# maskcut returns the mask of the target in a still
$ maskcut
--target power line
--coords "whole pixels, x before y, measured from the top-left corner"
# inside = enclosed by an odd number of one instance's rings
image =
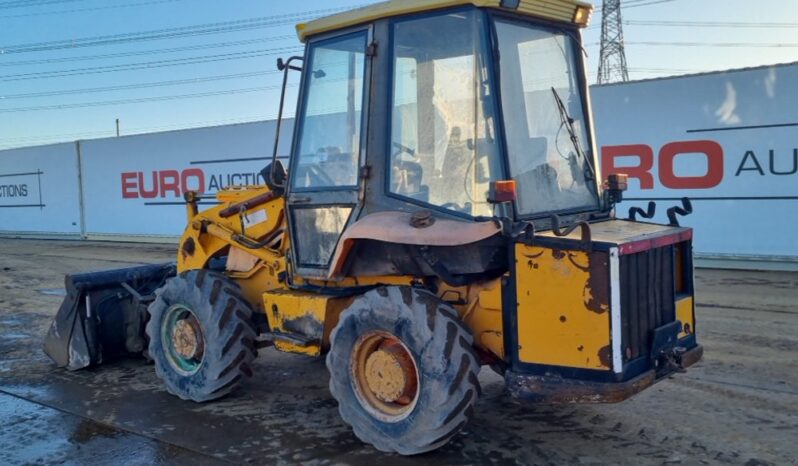
[[[11,138],[4,138],[0,139],[0,144],[10,145],[16,143],[22,143],[58,139],[80,137],[84,136],[105,135],[110,135],[116,132],[113,130],[101,130],[99,131],[83,132],[67,133],[47,135],[27,136]]]
[[[113,58],[121,58],[134,56],[151,55],[218,48],[223,48],[258,43],[284,40],[296,37],[292,35],[283,35],[244,40],[192,45],[162,49],[153,49],[137,51],[70,57],[41,59],[33,60],[25,60],[10,62],[0,62],[0,67],[22,66],[59,63],[75,61],[86,61]]]
[[[0,101],[18,99],[35,98],[68,95],[73,95],[97,93],[139,89],[158,87],[164,87],[178,85],[187,85],[218,81],[256,77],[280,73],[279,71],[267,71],[257,71],[223,75],[199,77],[184,79],[132,84],[102,87],[61,90],[16,94],[0,95]]]
[[[702,21],[671,21],[649,20],[629,20],[624,22],[625,25],[638,26],[652,26],[675,27],[703,27],[732,28],[798,28],[798,23],[761,22],[724,22]]]
[[[798,43],[761,43],[739,42],[670,42],[648,41],[639,41],[635,42],[626,42],[627,45],[663,46],[688,47],[726,47],[735,48],[742,47],[765,48],[793,48],[798,47]]]
[[[630,68],[630,72],[660,73],[701,73],[706,72],[711,70],[684,69],[666,68]]]
[[[115,135],[115,129],[105,130],[67,133],[20,137],[16,138],[4,138],[0,139],[0,145],[5,149],[17,147],[25,147],[19,144],[36,144],[45,142],[49,143],[60,142],[69,142],[86,137],[111,137]],[[262,115],[253,115],[249,117],[231,119],[211,120],[177,123],[176,124],[155,126],[126,128],[127,135],[157,131],[187,129],[191,129],[223,124],[230,124],[253,123],[276,118],[274,114]]]
[[[65,3],[72,3],[84,0],[11,0],[13,1],[0,2],[0,9],[8,9],[24,7],[46,6],[47,5]]]
[[[48,15],[65,14],[81,12],[104,10],[134,7],[170,3],[184,0],[152,0],[143,2],[104,6],[66,10],[52,11],[38,12],[0,16],[0,19],[7,19],[25,17],[44,16]]]
[[[0,75],[0,82],[19,81],[25,80],[55,78],[83,75],[107,73],[112,72],[127,71],[187,65],[234,60],[289,53],[298,50],[294,47],[286,47],[282,48],[267,49],[211,55],[198,56],[118,65],[112,65],[61,70],[41,72]]]
[[[305,12],[220,22],[136,32],[79,38],[4,46],[0,46],[0,53],[20,53],[56,50],[60,49],[109,45],[143,41],[169,39],[256,29],[277,26],[336,11],[342,11],[343,7],[323,10],[313,10]]]
[[[630,0],[623,3],[624,8],[632,8],[659,4],[672,2],[676,0]]]
[[[39,106],[19,107],[0,109],[0,113],[10,113],[27,112],[49,110],[57,110],[103,106],[120,105],[165,101],[188,99],[215,96],[257,92],[279,89],[283,86],[264,86],[262,87],[256,87],[196,93],[138,98],[88,102],[68,104],[60,104]]]
[[[191,129],[199,127],[205,127],[211,125],[246,123],[251,123],[265,120],[276,119],[276,114],[270,114],[268,115],[256,115],[245,118],[241,118],[218,120],[210,120],[177,124],[145,127],[128,128],[128,132],[146,132],[180,129]],[[287,116],[287,118],[291,118],[291,116]]]
[[[669,3],[676,0],[623,0],[623,8],[633,8],[639,6],[646,6],[650,4]],[[604,5],[594,8],[594,13],[597,14],[601,12]]]
[[[285,23],[282,21],[269,21],[243,20],[231,22],[217,23],[212,26],[201,28],[193,26],[182,28],[172,28],[142,33],[132,33],[67,40],[0,47],[0,52],[6,54],[47,51],[109,45],[114,45],[144,41],[170,39],[249,30],[275,26]]]
[[[659,4],[662,3],[668,3],[676,0],[629,0],[623,2],[623,8],[625,9]],[[595,9],[594,12],[595,15],[602,14],[603,10],[603,6]],[[592,24],[585,29],[595,29],[601,26],[599,24]],[[628,22],[624,20],[623,24],[627,24]],[[646,3],[640,3],[642,2],[648,2]]]
[[[636,2],[629,1],[624,3],[629,4],[628,8],[633,8],[641,6],[657,5],[661,3],[670,3],[676,0],[640,0]]]

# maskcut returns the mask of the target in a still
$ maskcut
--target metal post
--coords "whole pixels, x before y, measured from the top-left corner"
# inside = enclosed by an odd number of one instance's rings
[[[84,177],[84,170],[82,153],[81,142],[76,140],[77,167],[78,171],[79,208],[80,231],[81,239],[87,239],[86,223],[85,216],[85,200]]]

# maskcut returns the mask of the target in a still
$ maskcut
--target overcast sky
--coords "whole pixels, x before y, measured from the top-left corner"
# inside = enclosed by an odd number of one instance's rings
[[[115,119],[120,118],[122,134],[128,134],[274,118],[276,113],[280,76],[274,72],[276,59],[302,50],[293,30],[293,23],[348,7],[373,2],[345,0],[307,0],[303,2],[243,0],[0,0],[0,149],[12,147],[115,135]],[[636,79],[798,61],[798,2],[791,0],[630,0],[623,12],[629,77]],[[598,64],[601,15],[597,13],[584,35],[590,64],[590,80],[594,81]],[[293,86],[288,106],[292,114],[296,90]]]

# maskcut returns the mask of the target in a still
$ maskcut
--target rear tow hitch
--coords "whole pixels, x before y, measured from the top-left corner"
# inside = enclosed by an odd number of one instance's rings
[[[687,348],[679,346],[681,347],[676,347],[671,350],[660,355],[657,366],[658,372],[669,373],[675,372],[682,373],[686,372],[686,370],[682,360],[682,355],[686,354]]]
[[[654,329],[651,333],[652,348],[650,356],[652,364],[656,371],[658,378],[674,372],[685,372],[685,366],[683,362],[683,355],[687,352],[687,348],[678,345],[678,335],[682,328],[682,323],[677,320],[670,323]]]

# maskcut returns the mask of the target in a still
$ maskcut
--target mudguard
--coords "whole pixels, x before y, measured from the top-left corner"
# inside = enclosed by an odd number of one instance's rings
[[[153,298],[154,291],[165,283],[166,279],[176,274],[175,263],[168,263],[81,274],[69,275],[65,277],[66,296],[44,340],[44,351],[57,365],[72,371],[101,364],[114,358],[133,353],[141,353],[146,347],[144,332],[147,314],[146,307]]]

